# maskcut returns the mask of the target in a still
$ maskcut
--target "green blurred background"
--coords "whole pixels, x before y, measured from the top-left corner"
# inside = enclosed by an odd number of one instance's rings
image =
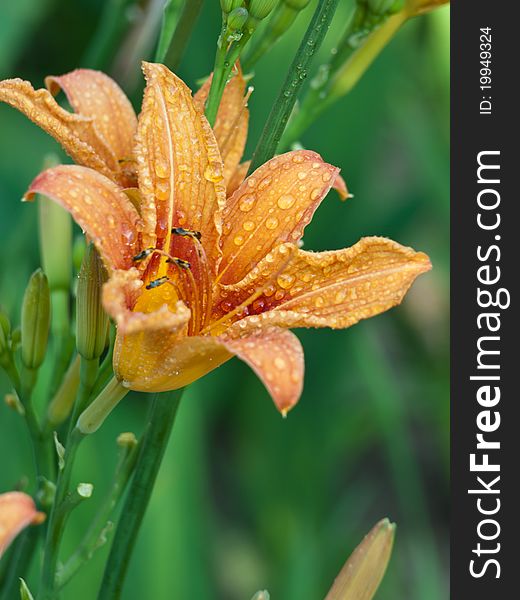
[[[305,248],[318,250],[344,247],[367,235],[385,235],[430,254],[435,269],[419,279],[400,307],[345,331],[298,331],[306,352],[306,380],[303,398],[286,420],[281,419],[261,384],[247,367],[235,359],[190,387],[183,400],[175,428],[135,552],[123,597],[129,600],[146,598],[249,599],[257,589],[269,588],[273,600],[317,600],[323,597],[347,556],[376,521],[387,515],[398,524],[394,555],[378,596],[379,600],[436,600],[447,598],[449,453],[448,288],[449,234],[449,11],[444,9],[410,22],[403,28],[351,94],[325,113],[304,137],[303,143],[340,168],[355,198],[344,205],[332,194],[325,200],[305,236]],[[0,78],[19,76],[40,87],[46,74],[59,74],[89,64],[85,53],[101,20],[103,0],[21,0],[0,3]],[[21,295],[29,274],[39,265],[35,206],[18,202],[31,180],[41,169],[45,153],[59,149],[51,139],[10,107],[0,106],[0,301],[17,323]],[[115,437],[122,431],[141,432],[147,409],[147,398],[136,394],[129,397],[81,450],[74,479],[95,483],[94,497],[73,514],[63,547],[66,553],[73,549],[107,487],[116,456]],[[251,108],[250,154],[312,12],[313,2],[290,32],[257,66]],[[32,473],[30,449],[22,420],[2,403],[0,410],[0,491],[11,490],[22,475]],[[147,39],[153,42],[161,1],[151,0],[148,17],[137,9],[131,15],[142,29],[113,61],[109,70],[126,88],[138,106],[142,86],[136,61],[148,56]],[[178,74],[192,87],[211,70],[220,21],[219,0],[207,0]],[[104,547],[65,590],[64,599],[94,599],[108,550]],[[351,0],[343,0],[322,52],[330,51],[344,24]],[[6,380],[0,373],[0,393],[10,391]]]

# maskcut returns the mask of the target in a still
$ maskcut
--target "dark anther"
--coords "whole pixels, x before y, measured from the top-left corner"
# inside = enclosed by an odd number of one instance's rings
[[[132,260],[134,262],[138,262],[143,260],[149,256],[154,252],[154,248],[148,248],[143,250],[133,257]]]
[[[175,235],[177,235],[185,237],[191,237],[197,239],[199,242],[201,239],[201,233],[197,231],[192,230],[188,230],[180,227],[175,227],[171,229],[171,233]]]
[[[187,261],[176,257],[170,257],[172,258],[168,258],[166,262],[171,264],[175,264],[181,268],[185,269],[189,269],[191,268],[191,264]]]
[[[146,285],[146,289],[149,290],[160,286],[169,281],[168,277],[167,276],[163,276],[150,282],[150,283]]]

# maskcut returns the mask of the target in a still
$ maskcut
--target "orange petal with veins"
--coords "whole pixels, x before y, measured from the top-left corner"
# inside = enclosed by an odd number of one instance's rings
[[[0,495],[0,558],[5,551],[14,539],[23,529],[32,524],[37,525],[41,523],[45,520],[45,514],[37,511],[35,504],[32,498],[26,494],[21,492],[7,492]]]
[[[224,165],[224,181],[228,183],[236,170],[242,157],[247,139],[249,116],[249,112],[246,106],[247,100],[245,96],[246,88],[246,81],[239,66],[237,72],[226,84],[213,129],[220,151]],[[204,112],[204,105],[208,96],[212,79],[211,75],[193,97],[200,110]]]
[[[57,140],[76,163],[96,170],[114,180],[119,180],[121,176],[121,170],[116,157],[111,149],[100,136],[93,120],[84,116],[71,113],[60,107],[49,92],[44,89],[34,90],[29,82],[18,79],[0,81],[0,100],[9,104],[21,112]]]
[[[246,161],[238,165],[228,181],[227,188],[227,196],[230,197],[243,182],[250,167],[251,161]],[[340,174],[338,174],[332,187],[336,190],[341,200],[345,200],[351,197],[347,188],[346,182]]]
[[[285,242],[296,242],[301,239],[305,227],[311,220],[314,212],[333,184],[339,170],[331,165],[324,162],[318,154],[310,151],[303,150],[284,154],[272,159],[258,169],[244,181],[229,200],[223,213],[222,258],[219,277],[222,283],[233,283],[239,281],[277,244]]]
[[[37,193],[48,196],[66,209],[94,243],[109,270],[128,268],[132,266],[132,257],[137,253],[140,222],[139,214],[123,191],[109,179],[95,171],[84,167],[72,165],[63,165],[46,170],[35,178],[25,196],[28,201]]]
[[[132,160],[133,156],[134,139],[137,127],[137,118],[130,102],[119,86],[113,79],[101,72],[88,69],[78,69],[61,76],[48,76],[45,80],[46,86],[55,97],[61,88],[75,112],[80,115],[92,119],[94,127],[101,138],[111,150],[122,166],[123,172],[127,166],[128,178],[128,185],[131,185],[131,170],[136,171]]]
[[[218,254],[217,241],[221,228],[220,214],[225,202],[225,189],[223,183],[223,167],[215,137],[204,115],[194,104],[189,88],[163,65],[148,63],[142,63],[147,83],[138,128],[136,152],[140,190],[144,197],[146,209],[142,214],[147,228],[152,227],[151,207],[156,206],[156,231],[159,247],[174,253],[174,248],[170,246],[172,226],[195,230],[202,234],[203,243],[210,260],[215,266]]]
[[[292,332],[276,327],[268,327],[253,331],[250,335],[236,339],[230,339],[225,335],[222,344],[249,365],[264,384],[272,397],[276,406],[283,416],[297,403],[302,393],[304,374],[304,358],[302,346],[298,339]]]
[[[346,328],[362,320],[383,312],[400,303],[416,277],[431,269],[431,263],[426,255],[379,236],[362,239],[350,248],[334,251],[313,253],[295,249],[291,261],[270,284],[265,293],[259,298],[265,312],[245,318],[231,326],[233,331],[245,333],[257,327],[272,325],[290,328],[297,327],[317,327]],[[226,286],[228,302],[241,303],[247,297],[251,288],[263,286],[269,277],[267,268],[275,272],[279,265],[283,265],[287,251],[280,253],[282,247],[274,251],[237,285]]]

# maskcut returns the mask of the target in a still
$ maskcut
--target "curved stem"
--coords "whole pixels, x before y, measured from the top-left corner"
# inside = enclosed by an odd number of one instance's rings
[[[113,481],[110,489],[83,539],[77,549],[58,572],[57,586],[62,589],[84,564],[90,560],[97,549],[104,544],[113,524],[109,520],[114,509],[123,494],[134,468],[137,452],[137,441],[132,444],[125,444],[121,449],[120,456],[116,467]]]
[[[38,599],[43,600],[51,600],[56,598],[56,573],[59,555],[60,544],[66,521],[74,504],[70,502],[71,496],[69,491],[71,476],[76,454],[80,443],[85,435],[74,427],[76,415],[88,401],[97,375],[98,365],[98,359],[89,360],[81,358],[80,387],[73,412],[70,429],[65,444],[64,466],[60,472],[58,478],[53,506],[50,514],[45,543],[40,589]]]
[[[320,0],[310,24],[291,65],[284,83],[270,113],[252,158],[249,174],[274,156],[288,120],[315,54],[319,49],[327,32],[337,7],[339,0]]]
[[[182,389],[169,393],[157,394],[153,400],[150,410],[148,424],[140,446],[134,474],[119,520],[106,566],[99,594],[97,600],[118,600],[121,596],[125,578],[138,534],[168,442],[182,394]]]

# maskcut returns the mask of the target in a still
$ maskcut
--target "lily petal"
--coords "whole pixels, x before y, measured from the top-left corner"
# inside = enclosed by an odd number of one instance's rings
[[[145,208],[142,213],[147,229],[153,226],[152,208],[156,206],[156,233],[159,247],[173,252],[170,246],[172,226],[182,227],[200,232],[209,259],[215,265],[219,254],[217,244],[221,229],[220,215],[225,203],[225,189],[223,183],[223,168],[216,140],[207,120],[194,103],[189,88],[163,65],[148,63],[143,63],[143,70],[147,81],[142,110],[139,120],[136,151],[140,189],[144,196]]]
[[[69,211],[74,219],[93,241],[109,270],[129,268],[132,264],[132,258],[137,252],[138,236],[140,221],[139,214],[126,195],[115,183],[92,169],[73,165],[62,165],[47,170],[36,176],[24,198],[30,201],[37,192],[49,197]]]
[[[220,151],[224,166],[224,181],[228,183],[236,170],[242,157],[247,139],[249,116],[249,112],[246,107],[247,99],[245,95],[246,91],[246,83],[241,70],[238,66],[237,72],[226,85],[223,94],[213,129]],[[212,79],[211,75],[194,96],[194,101],[202,112],[210,90]]]
[[[302,150],[284,154],[272,159],[258,169],[242,183],[229,200],[223,213],[222,258],[219,275],[221,282],[227,284],[239,281],[277,244],[285,242],[296,242],[302,237],[304,228],[311,220],[315,210],[333,185],[339,170],[323,161],[319,155],[310,151]]]
[[[255,330],[249,336],[232,339],[225,337],[221,339],[226,348],[250,366],[264,384],[272,397],[276,406],[283,416],[297,403],[302,393],[304,374],[304,358],[303,349],[299,340],[292,332],[276,327],[268,327]]]
[[[115,271],[103,289],[103,305],[108,314],[114,318],[117,326],[117,334],[114,351],[113,365],[116,376],[125,386],[138,391],[163,391],[170,388],[161,388],[161,383],[169,373],[167,365],[172,358],[172,351],[181,333],[185,331],[191,313],[182,301],[169,302],[163,297],[164,302],[158,302],[153,289],[150,298],[143,299],[145,293],[138,269],[133,268],[126,271]]]
[[[119,86],[113,79],[101,72],[89,69],[78,69],[61,76],[48,76],[45,80],[46,86],[54,97],[62,89],[74,111],[78,114],[92,119],[97,132],[124,167],[125,163],[135,170],[135,166],[132,162],[134,139],[137,127],[137,118],[130,102]]]
[[[119,180],[121,172],[116,156],[98,133],[93,120],[84,116],[71,113],[60,107],[49,92],[44,89],[35,90],[29,82],[18,79],[0,81],[0,100],[14,107],[58,141],[67,153],[76,163],[94,169],[115,180]]]
[[[45,514],[37,511],[35,504],[32,498],[26,494],[21,492],[7,492],[0,495],[0,558],[5,551],[17,535],[26,527],[32,524],[38,525],[45,520]]]
[[[227,182],[227,196],[230,197],[244,181],[252,161],[247,161],[237,165],[235,170]],[[341,200],[347,200],[350,196],[346,183],[342,176],[338,173],[332,187],[338,194]]]
[[[430,262],[425,254],[403,246],[389,239],[377,237],[370,237],[362,239],[351,248],[334,251],[312,253],[293,248],[293,254],[290,262],[279,274],[274,281],[270,281],[272,272],[276,272],[286,259],[288,248],[281,247],[269,255],[247,276],[238,284],[226,287],[228,301],[240,304],[248,295],[248,290],[269,284],[264,293],[257,301],[261,304],[262,313],[250,316],[234,324],[233,329],[240,330],[244,333],[259,326],[275,325],[283,327],[317,327],[346,328],[361,320],[381,313],[400,303],[416,277],[432,268]],[[230,295],[230,291],[239,295],[235,298]]]

